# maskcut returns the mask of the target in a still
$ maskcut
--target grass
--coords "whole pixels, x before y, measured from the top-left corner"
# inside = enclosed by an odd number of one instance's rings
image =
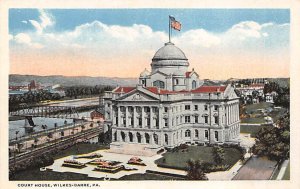
[[[76,155],[90,153],[98,150],[107,149],[108,147],[101,144],[96,144],[80,143],[82,144],[77,144],[69,148],[59,152],[59,153],[54,156],[54,159],[58,159],[64,157],[72,155]]]
[[[273,127],[271,126],[253,126],[241,125],[240,128],[240,133],[249,133],[251,137],[255,137],[258,132],[259,132],[261,128],[266,127]]]
[[[290,180],[290,162],[289,162],[283,177],[282,180]]]
[[[245,118],[241,119],[241,123],[247,123],[260,124],[265,122],[264,117],[262,116],[257,117]]]
[[[185,170],[187,165],[186,162],[190,159],[197,160],[201,160],[205,162],[215,163],[213,159],[213,147],[197,146],[189,146],[187,152],[183,152],[180,150],[177,152],[168,152],[164,154],[163,153],[163,157],[155,161],[156,164],[163,166],[170,166],[177,169]],[[238,161],[240,157],[240,153],[237,149],[233,148],[224,148],[225,152],[225,160],[223,164],[233,165]]]
[[[121,180],[184,180],[176,177],[174,177],[169,176],[154,174],[150,173],[146,173],[142,174],[138,173],[136,174],[126,175],[118,179]]]
[[[26,170],[18,173],[16,174],[14,179],[11,180],[34,181],[58,181],[77,180],[104,180],[102,179],[92,178],[87,176],[87,175],[75,173],[67,172],[62,173],[58,172],[48,171],[48,170],[43,172],[38,169],[40,168],[36,168],[34,169]]]
[[[273,108],[273,104],[265,102],[260,102],[262,103],[246,105],[245,107],[245,111],[250,117],[245,118],[241,119],[241,123],[265,123],[264,117],[263,113],[257,111],[257,109],[260,109]],[[285,108],[280,108],[282,109],[273,109],[273,111],[269,113],[268,112],[268,116],[272,117],[274,122],[276,122],[285,112],[286,111]]]
[[[273,104],[271,103],[265,102],[261,102],[261,103],[246,105],[245,110],[246,112],[251,113],[249,112],[254,112],[258,109],[263,109],[271,107],[273,107]]]

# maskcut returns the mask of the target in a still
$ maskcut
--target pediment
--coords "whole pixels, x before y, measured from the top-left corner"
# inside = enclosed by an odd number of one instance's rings
[[[147,101],[151,102],[149,101],[156,101],[160,100],[156,97],[156,95],[146,91],[138,90],[137,89],[133,91],[120,97],[120,98],[116,100],[121,101],[133,101],[131,102],[138,101],[143,101],[143,102]]]
[[[157,71],[152,74],[150,75],[152,76],[157,75],[165,77],[168,76],[168,75],[160,71]]]
[[[233,88],[232,86],[231,88],[228,92],[228,95],[227,95],[229,99],[239,98],[238,97],[236,93]]]

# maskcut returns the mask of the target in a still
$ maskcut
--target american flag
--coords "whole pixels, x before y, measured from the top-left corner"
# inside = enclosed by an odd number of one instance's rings
[[[180,31],[181,29],[181,23],[177,21],[176,20],[173,16],[169,16],[169,18],[171,22],[171,27],[176,30]]]

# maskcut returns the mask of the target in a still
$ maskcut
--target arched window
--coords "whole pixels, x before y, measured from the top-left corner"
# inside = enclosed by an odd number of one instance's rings
[[[129,133],[129,138],[130,142],[133,142],[133,135],[130,131]]]
[[[126,136],[124,132],[121,132],[122,141],[125,142],[125,138]]]
[[[153,82],[153,86],[163,89],[165,88],[165,83],[163,81],[157,80]]]
[[[147,133],[145,133],[146,144],[147,142],[149,145],[150,141],[150,135]]]
[[[138,143],[141,143],[141,134],[139,132],[136,134],[137,136]]]
[[[186,130],[185,133],[185,137],[190,137],[191,135],[191,131],[190,130]]]
[[[165,144],[169,145],[168,144],[168,135],[167,134],[163,135],[165,136]]]
[[[198,138],[199,136],[199,131],[197,130],[195,130],[195,138]]]
[[[194,79],[192,82],[192,89],[195,89],[197,85],[196,81]]]

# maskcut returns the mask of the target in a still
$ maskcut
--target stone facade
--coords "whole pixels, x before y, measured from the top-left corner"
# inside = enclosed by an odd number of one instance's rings
[[[217,143],[236,142],[240,133],[239,106],[239,99],[230,85],[226,86],[203,86],[198,74],[193,70],[189,72],[187,71],[189,63],[183,52],[172,43],[166,43],[165,46],[158,50],[153,59],[151,64],[152,68],[151,73],[145,69],[141,74],[139,84],[135,87],[118,87],[112,91],[105,92],[104,99],[105,125],[112,128],[112,141],[119,143],[136,143],[147,144],[155,146],[173,147],[185,143]]]

